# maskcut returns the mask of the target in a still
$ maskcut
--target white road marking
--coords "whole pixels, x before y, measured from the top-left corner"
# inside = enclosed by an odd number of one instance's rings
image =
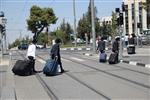
[[[86,50],[91,50],[91,48],[86,48]]]
[[[79,61],[85,61],[85,60],[73,57],[70,57],[71,59]]]
[[[45,64],[47,62],[42,59],[38,58],[37,61],[38,61]],[[62,61],[68,62],[72,62],[66,59],[62,58],[61,57]]]
[[[130,63],[128,64],[135,65],[138,63],[136,62],[131,61],[132,62],[128,62]]]
[[[46,63],[47,62],[39,58],[36,60],[42,63]]]
[[[78,48],[78,50],[82,50],[82,48]]]
[[[72,62],[66,59],[62,58],[61,57],[62,61],[68,62]]]
[[[74,50],[74,48],[69,49],[72,50]]]
[[[145,68],[146,66],[146,68],[150,68],[150,64],[146,64]]]

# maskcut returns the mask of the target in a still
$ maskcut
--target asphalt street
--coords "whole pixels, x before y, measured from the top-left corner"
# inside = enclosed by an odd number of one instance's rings
[[[41,72],[44,66],[46,60],[50,58],[49,55],[49,50],[38,50],[37,52],[36,63],[36,69],[40,72],[34,75],[28,76],[26,76],[26,77],[14,75],[15,89],[16,96],[17,100],[59,100],[69,100],[73,99],[80,100],[98,100],[105,99],[109,100],[112,99],[116,99],[123,100],[121,99],[149,100],[150,98],[150,69],[142,67],[139,67],[123,63],[116,64],[114,65],[110,65],[107,63],[99,63],[98,61],[98,57],[92,56],[88,56],[82,55],[82,51],[61,51],[62,58],[62,62],[63,66],[66,71],[65,73],[56,75],[57,76],[49,77],[46,76]],[[17,59],[24,59],[26,52],[27,51],[13,51],[12,54],[12,61],[11,66],[13,66]]]

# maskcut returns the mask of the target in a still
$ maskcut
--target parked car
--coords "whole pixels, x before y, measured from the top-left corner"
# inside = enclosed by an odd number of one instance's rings
[[[85,41],[79,38],[77,38],[77,44],[84,44],[85,42]],[[71,43],[74,44],[76,42],[74,41]]]
[[[43,49],[45,47],[42,45],[38,45],[37,43],[36,48],[39,49]]]
[[[28,44],[20,44],[18,47],[19,50],[24,50],[28,49]]]

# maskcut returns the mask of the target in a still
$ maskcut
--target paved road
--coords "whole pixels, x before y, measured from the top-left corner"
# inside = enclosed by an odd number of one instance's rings
[[[149,100],[150,98],[150,70],[146,68],[138,67],[122,63],[120,63],[116,65],[110,65],[106,63],[100,63],[98,62],[98,58],[91,56],[92,57],[81,55],[81,53],[80,52],[72,53],[74,51],[62,51],[62,61],[64,68],[67,72],[64,73],[56,76],[51,77],[47,77],[42,73],[38,73],[35,75],[33,75],[25,77],[15,75],[14,78],[15,84],[15,88],[17,100],[50,100],[48,99],[56,100],[61,99],[59,100],[66,99],[76,99],[95,100],[108,99],[106,100],[113,99],[138,99]],[[45,63],[45,60],[49,59],[49,53],[41,50],[37,52],[36,66],[36,70],[42,71],[40,70],[42,70]],[[19,59],[24,59],[23,56],[25,56],[26,51],[13,51],[12,60],[12,67],[14,63],[14,62]]]

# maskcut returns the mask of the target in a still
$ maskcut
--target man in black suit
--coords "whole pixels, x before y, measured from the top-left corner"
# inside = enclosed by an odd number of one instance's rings
[[[51,58],[51,59],[55,59],[57,56],[58,65],[59,63],[61,70],[61,74],[62,72],[63,74],[64,70],[62,66],[60,52],[60,47],[61,41],[58,37],[55,41],[55,43],[52,47],[50,52]]]

